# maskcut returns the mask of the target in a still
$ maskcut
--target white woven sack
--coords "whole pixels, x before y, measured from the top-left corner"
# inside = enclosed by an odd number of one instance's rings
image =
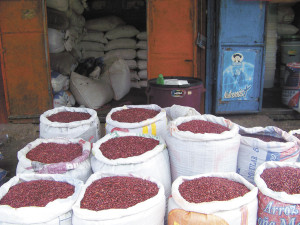
[[[82,14],[84,10],[84,8],[80,0],[69,0],[69,6],[72,10],[78,14]]]
[[[140,71],[141,70],[147,70],[147,60],[137,60],[137,65]]]
[[[69,0],[46,0],[46,3],[47,7],[55,9],[61,11],[67,11],[69,7]]]
[[[277,33],[280,35],[290,34],[289,35],[295,34],[299,31],[299,30],[300,29],[295,26],[291,24],[277,24]]]
[[[75,12],[74,10],[70,9],[66,12],[66,14],[67,16],[71,25],[75,26],[82,27],[85,25],[85,18],[81,15]]]
[[[240,142],[240,136],[238,133],[238,126],[229,120],[222,117],[217,117],[213,115],[206,114],[202,115],[190,116],[184,117],[180,117],[170,122],[169,125],[168,132],[165,138],[169,151],[171,167],[172,182],[179,176],[190,176],[198,174],[214,172],[236,172],[237,160],[238,153]],[[182,131],[178,130],[177,126],[185,122],[191,121],[192,120],[202,120],[211,122],[228,127],[230,131],[226,131],[220,134],[208,133],[203,134],[199,133],[196,134],[189,131]]]
[[[152,225],[164,225],[165,206],[166,204],[164,192],[164,188],[162,184],[152,178],[146,177],[141,177],[142,178],[153,182],[158,185],[159,190],[157,195],[143,202],[137,204],[133,206],[126,209],[110,209],[98,211],[94,211],[80,208],[80,203],[86,191],[87,187],[91,185],[93,181],[95,181],[104,177],[119,176],[123,176],[123,174],[115,174],[117,173],[110,174],[106,174],[101,172],[97,172],[92,175],[87,181],[84,186],[76,202],[72,208],[73,210],[72,224],[75,225],[121,225],[149,225],[149,220]],[[130,176],[139,177],[134,174]]]
[[[100,130],[100,122],[96,111],[92,109],[87,108],[65,107],[61,107],[53,109],[44,112],[40,117],[40,138],[45,138],[47,139],[59,137],[71,138],[75,139],[76,138],[81,138],[87,141],[92,142],[96,142],[101,137]],[[66,112],[64,111],[75,112],[89,113],[91,116],[88,120],[76,121],[68,123],[51,122],[47,117],[60,112]]]
[[[295,13],[292,7],[289,5],[280,4],[278,7],[277,12],[277,21],[278,23],[289,24],[293,22],[295,17]]]
[[[147,41],[138,41],[138,43],[136,45],[137,48],[140,49],[148,49],[148,46]]]
[[[131,60],[135,58],[136,56],[136,50],[132,49],[113,49],[115,50],[111,50],[105,53],[104,59],[108,59],[113,57],[117,57],[121,58],[125,60]]]
[[[65,39],[65,33],[63,31],[55,30],[57,29],[48,28],[48,33],[49,51],[51,53],[59,53],[64,51],[65,49],[64,45]]]
[[[173,221],[172,217],[175,217],[178,210],[183,210],[185,211],[181,217],[186,223],[191,225],[202,224],[214,224],[223,225],[227,224],[234,225],[240,225],[245,224],[252,225],[256,224],[258,202],[257,197],[258,189],[242,177],[234,172],[229,172],[225,173],[208,173],[200,175],[190,176],[180,176],[172,183],[172,195],[169,199],[168,209],[169,215],[169,221]],[[226,201],[217,201],[198,203],[191,203],[185,200],[181,195],[179,191],[179,186],[185,181],[191,180],[201,177],[219,177],[228,179],[245,185],[250,191],[243,196]],[[194,218],[202,218],[203,221],[196,220]],[[180,221],[177,221],[180,225]]]
[[[133,70],[137,68],[137,64],[136,60],[125,60],[126,64],[128,65],[129,69],[133,69]]]
[[[142,70],[138,71],[138,75],[140,78],[141,79],[147,79],[148,78],[147,73],[147,69]]]
[[[155,136],[162,136],[166,133],[167,123],[166,111],[159,106],[155,104],[149,104],[147,105],[127,105],[120,107],[113,108],[107,115],[106,118],[106,127],[105,125],[106,134],[110,133],[114,131],[121,131],[135,133],[151,134]],[[111,116],[114,112],[119,111],[124,109],[128,109],[129,108],[141,108],[159,111],[159,112],[155,117],[136,123],[128,123],[120,122],[113,120],[112,120]]]
[[[146,87],[148,86],[148,81],[146,80],[142,80],[142,78],[139,82],[139,84],[140,86],[145,88]]]
[[[112,39],[125,38],[131,38],[136,36],[139,32],[134,26],[130,25],[120,25],[118,26],[112,30],[108,31],[105,35],[106,38],[112,40]]]
[[[143,32],[139,32],[141,33],[137,34],[136,38],[140,40],[147,40],[147,32],[145,31]]]
[[[136,88],[140,89],[141,87],[139,83],[139,81],[131,81],[131,88]]]
[[[183,106],[174,104],[170,107],[163,108],[166,110],[167,117],[169,121],[175,120],[176,119],[180,117],[185,117],[192,116],[201,115],[200,113],[193,108],[191,107]]]
[[[118,39],[110,40],[105,46],[104,50],[107,51],[115,49],[136,49],[136,40],[129,38],[122,38]]]
[[[63,106],[71,107],[75,105],[76,101],[74,97],[70,91],[66,91],[63,90],[56,93],[53,95],[53,107],[55,108]]]
[[[85,58],[93,57],[96,58],[103,57],[105,55],[103,51],[82,51],[82,57]]]
[[[139,76],[138,75],[136,70],[130,70],[130,73],[131,81],[134,80],[140,80]]]
[[[28,144],[17,153],[18,161],[16,172],[18,174],[25,173],[48,174],[60,174],[84,181],[85,182],[92,173],[92,170],[90,161],[91,143],[87,142],[82,139],[74,139],[56,138],[54,139],[38,139]],[[81,145],[82,149],[82,155],[69,162],[54,163],[48,164],[41,163],[32,161],[26,157],[26,154],[36,147],[43,143],[47,143],[70,144],[77,144]]]
[[[76,100],[80,105],[84,105],[85,107],[93,109],[97,109],[99,108],[113,99],[113,95],[114,95],[113,91],[110,85],[107,81],[102,79],[98,80],[89,78],[78,74],[74,72],[72,72],[70,82],[70,89],[72,92]]]
[[[130,72],[127,64],[124,59],[114,58],[110,58],[112,59],[105,60],[104,63],[104,67],[102,75],[103,79],[107,80],[107,81],[111,86],[113,90],[114,94],[114,100],[118,100],[122,99],[125,95],[129,93],[130,89]]]
[[[98,32],[96,31],[87,31],[87,33],[85,33],[82,39],[82,41],[101,42],[99,43],[107,44],[108,42],[109,41],[105,38],[104,37],[104,33],[99,31]]]
[[[104,50],[104,44],[99,42],[82,41],[80,43],[79,41],[77,48],[82,51],[98,51],[103,52]]]
[[[6,183],[0,187],[0,199],[8,192],[11,187],[21,182],[36,180],[51,180],[63,182],[66,182],[75,186],[75,191],[72,195],[67,198],[63,199],[57,199],[49,203],[44,207],[38,207],[34,206],[30,207],[13,208],[7,205],[0,205],[0,225],[15,225],[19,224],[38,225],[72,225],[72,207],[79,196],[81,190],[83,186],[83,182],[77,179],[72,178],[57,174],[18,174],[12,178]]]
[[[56,93],[63,90],[68,90],[69,88],[69,76],[66,76],[56,72],[57,71],[51,71],[51,85],[53,93]]]
[[[283,138],[286,142],[265,142],[257,138],[247,137],[241,135],[241,142],[239,150],[237,168],[237,172],[250,182],[254,184],[254,177],[255,171],[259,165],[267,161],[282,161],[293,162],[297,161],[299,154],[299,148],[297,144],[295,137],[279,128],[272,126],[247,128],[240,126],[240,134],[254,134],[267,135],[279,138]]]
[[[122,19],[116,16],[105,16],[107,17],[102,17],[95,19],[87,20],[85,25],[88,30],[95,30],[105,32],[113,29],[117,26],[125,23]]]
[[[285,192],[276,192],[268,188],[264,180],[260,177],[265,169],[283,167],[290,167],[300,169],[300,164],[296,162],[273,162],[269,161],[262,164],[256,170],[254,179],[259,191],[258,198],[259,205],[258,209],[257,220],[257,224],[299,224],[300,220],[299,209],[300,211],[300,194],[294,194],[290,195]]]
[[[73,56],[73,52],[69,52],[63,51],[65,52],[57,53],[50,53],[50,63],[51,69],[65,75],[70,75],[73,70],[77,67],[78,63],[77,59]]]
[[[139,134],[120,132],[114,132],[104,136],[93,145],[92,152],[91,163],[93,172],[111,173],[113,172],[117,173],[121,173],[129,175],[133,173],[140,176],[152,177],[162,183],[164,187],[166,196],[169,196],[171,192],[171,178],[168,151],[165,142],[162,138],[151,135]],[[99,149],[103,143],[113,138],[120,137],[125,137],[127,136],[135,136],[140,137],[151,138],[159,141],[159,145],[158,145],[153,149],[141,155],[125,158],[121,158],[113,160],[105,157]]]
[[[140,59],[147,60],[147,59],[148,55],[147,57],[148,51],[146,50],[137,50],[137,58]]]

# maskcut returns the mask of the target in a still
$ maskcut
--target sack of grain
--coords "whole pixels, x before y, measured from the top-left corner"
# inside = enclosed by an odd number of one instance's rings
[[[300,184],[299,181],[300,167],[299,163],[293,162],[273,162],[269,161],[271,162],[266,162],[260,165],[255,172],[255,177],[254,179],[259,191],[258,196],[258,203],[257,224],[299,224],[300,220],[300,216],[299,212],[300,208],[300,195],[299,188]]]
[[[102,76],[102,78],[106,80],[108,84],[110,84],[112,88],[114,93],[114,97],[112,97],[116,100],[121,100],[125,95],[129,93],[130,89],[130,72],[128,66],[125,61],[125,60],[117,58],[111,58],[103,61],[104,65]]]
[[[96,51],[103,52],[104,50],[104,44],[99,42],[84,41],[80,41],[82,42],[79,42],[77,47],[79,50],[84,52],[85,51]]]
[[[67,91],[63,90],[54,94],[53,99],[53,107],[55,108],[63,106],[71,107],[75,105],[76,102],[74,97],[70,91]]]
[[[47,7],[55,9],[61,11],[67,11],[69,7],[69,0],[47,0],[46,3]]]
[[[172,182],[179,176],[190,176],[204,173],[217,172],[236,172],[237,160],[238,153],[240,142],[240,136],[238,133],[238,126],[227,119],[207,114],[195,116],[180,117],[170,122],[168,128],[168,132],[165,138],[169,151],[171,166]]]
[[[299,155],[299,148],[296,139],[290,134],[274,126],[260,127],[247,128],[240,126],[239,128],[239,132],[241,136],[241,142],[239,150],[237,168],[237,172],[250,182],[254,184],[254,177],[255,171],[259,165],[267,161],[282,161],[295,162]]]
[[[69,20],[65,12],[64,12],[54,9],[47,7],[47,22],[48,28],[52,28],[58,30],[65,30],[69,28]]]
[[[91,164],[92,166],[93,172],[112,173],[112,172],[121,173],[129,175],[133,173],[146,177],[152,177],[162,183],[164,187],[166,196],[169,196],[171,192],[171,177],[170,172],[169,157],[165,142],[162,138],[151,135],[120,132],[114,132],[106,135],[94,144],[92,150]],[[119,145],[119,150],[115,151],[115,145]]]
[[[97,109],[99,108],[113,99],[114,93],[110,85],[106,80],[102,79],[98,80],[89,78],[81,75],[74,72],[72,72],[70,80],[70,89],[74,96],[76,100],[79,104],[92,109]]]
[[[68,52],[64,51],[65,52],[57,53],[50,53],[50,63],[51,69],[56,71],[64,75],[70,75],[73,70],[77,67],[78,63],[78,62],[75,56],[72,54],[74,54],[73,50],[72,52]]]
[[[82,51],[81,54],[82,54],[82,58],[88,58],[93,57],[95,58],[104,57],[105,54],[104,51]]]
[[[141,49],[148,49],[148,46],[147,41],[138,41],[136,45],[136,48]]]
[[[105,35],[106,38],[112,40],[112,39],[125,38],[131,38],[136,36],[139,32],[134,26],[130,25],[121,25],[107,32]]]
[[[102,17],[95,19],[87,20],[85,26],[88,30],[93,30],[105,32],[113,29],[119,25],[125,24],[125,22],[120,18],[116,16],[105,16],[107,17]]]
[[[74,139],[57,138],[53,139],[37,139],[33,141],[28,144],[17,153],[18,161],[16,172],[18,174],[25,173],[48,174],[60,174],[81,180],[84,182],[88,179],[92,172],[90,161],[91,144],[87,142],[82,139]]]
[[[257,221],[257,195],[258,189],[239,175],[233,172],[229,172],[225,173],[208,173],[200,175],[190,176],[182,176],[177,178],[172,185],[172,194],[169,199],[168,210],[168,224],[184,224],[195,225],[202,224],[231,225],[239,225],[244,224],[255,225]]]
[[[40,117],[40,138],[44,138],[47,139],[59,137],[72,138],[81,138],[87,141],[92,142],[96,142],[101,137],[100,130],[100,122],[96,111],[92,109],[87,108],[65,107],[61,107],[53,109],[44,112]],[[52,119],[52,117],[56,117],[56,119]]]
[[[157,105],[153,104],[149,104],[147,105],[126,105],[122,107],[118,107],[114,108],[107,114],[106,119],[106,134],[110,133],[114,131],[122,131],[127,132],[147,134],[151,134],[155,136],[159,136],[163,135],[166,131],[167,121],[166,114],[165,110]]]
[[[108,59],[113,57],[117,57],[121,58],[125,60],[131,60],[135,58],[136,56],[136,50],[132,49],[113,49],[115,50],[111,50],[105,53],[104,59]]]
[[[138,72],[138,76],[141,78],[139,79],[147,79],[148,78],[147,73],[147,69],[143,69],[145,70],[141,70]]]
[[[83,182],[76,179],[58,174],[18,174],[0,187],[0,224],[24,224],[65,225],[72,225],[72,208],[80,193],[83,186]],[[8,201],[12,198],[10,202],[11,206],[4,203]],[[16,197],[11,197],[10,192],[15,196]],[[20,207],[20,205],[24,205],[26,207]],[[48,201],[49,203],[45,205]]]
[[[145,31],[143,32],[141,32],[136,35],[136,37],[137,39],[147,41],[147,32]]]
[[[164,225],[165,206],[166,204],[163,185],[159,182],[150,177],[140,177],[134,174],[130,176],[115,173],[113,174],[106,174],[101,172],[97,172],[90,177],[83,187],[78,199],[73,207],[73,214],[72,221],[73,225],[89,225],[96,224],[115,225],[119,224],[126,225],[148,225],[150,220],[152,225]],[[99,204],[100,200],[104,203]],[[138,192],[134,190],[138,188]]]
[[[84,8],[82,4],[81,0],[69,0],[69,6],[72,10],[78,14],[82,14],[84,10]]]
[[[137,68],[137,64],[136,60],[125,60],[126,64],[128,65],[129,69],[132,69],[133,70]]]
[[[104,33],[99,31],[98,32],[96,31],[87,31],[82,38],[82,41],[99,42],[105,44],[109,43],[107,42],[109,41],[105,38],[104,37]]]
[[[105,46],[104,50],[107,51],[115,49],[135,49],[136,47],[136,41],[134,39],[128,38],[122,38],[118,39],[110,40]]]
[[[147,60],[148,56],[148,51],[146,50],[137,50],[137,57],[138,59]]]
[[[138,75],[136,70],[130,70],[130,75],[131,81],[136,80],[140,80],[139,76]]]
[[[59,53],[64,51],[65,49],[64,45],[65,39],[65,33],[63,31],[55,30],[57,29],[48,28],[48,33],[49,51],[51,53]]]
[[[81,15],[75,12],[74,10],[70,9],[66,12],[66,14],[69,20],[70,24],[71,25],[75,26],[82,27],[85,25],[85,18]]]

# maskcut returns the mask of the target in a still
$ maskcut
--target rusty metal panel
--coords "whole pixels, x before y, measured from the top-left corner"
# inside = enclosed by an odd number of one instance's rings
[[[0,40],[1,66],[7,110],[9,119],[24,119],[37,117],[42,113],[52,107],[52,96],[50,82],[50,73],[47,38],[47,28],[45,11],[46,9],[44,0],[8,1],[0,0]]]
[[[184,1],[180,0],[149,0],[147,7],[148,52],[148,79],[156,78],[161,73],[165,76],[176,76],[197,77],[197,49],[196,45],[197,27],[197,0],[191,0]]]

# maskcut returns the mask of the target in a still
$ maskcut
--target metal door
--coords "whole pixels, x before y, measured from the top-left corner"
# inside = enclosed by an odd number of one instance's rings
[[[233,0],[221,0],[216,4],[219,8],[218,19],[217,44],[216,83],[215,90],[216,94],[215,103],[215,114],[259,112],[261,110],[263,86],[264,54],[264,35],[265,13],[265,2],[259,1]]]
[[[197,77],[197,47],[196,43],[197,39],[197,29],[198,9],[197,0],[147,0],[147,19],[148,41],[148,79],[157,78],[160,73],[166,76],[174,76]]]
[[[1,71],[5,96],[7,113],[10,120],[19,119],[25,119],[38,118],[40,114],[52,107],[52,99],[50,79],[50,71],[48,54],[47,31],[47,20],[45,12],[46,8],[44,0],[0,0],[0,53]]]

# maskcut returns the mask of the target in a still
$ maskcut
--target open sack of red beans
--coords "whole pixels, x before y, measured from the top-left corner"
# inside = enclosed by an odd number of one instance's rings
[[[93,172],[97,172],[100,171],[104,173],[120,173],[129,175],[134,173],[136,175],[153,177],[155,179],[161,182],[164,186],[166,196],[169,197],[171,190],[171,179],[169,158],[168,151],[164,140],[159,137],[151,135],[130,133],[118,132],[114,132],[106,135],[95,143],[93,144],[91,162]]]
[[[89,225],[96,224],[115,225],[119,224],[126,225],[163,225],[164,221],[166,202],[166,198],[164,194],[164,188],[161,183],[152,178],[141,177],[133,175],[111,174],[107,174],[100,172],[96,172],[88,179],[83,188],[78,199],[73,207],[73,225]]]
[[[75,178],[79,179],[85,182],[89,177],[92,173],[91,165],[90,160],[91,144],[83,139],[76,139],[57,138],[53,139],[38,139],[28,144],[22,149],[17,153],[18,158],[18,162],[16,172],[17,174],[24,173],[51,174],[61,174]]]
[[[168,133],[165,138],[168,147],[170,158],[172,181],[173,181],[180,176],[188,176],[212,172],[236,172],[237,159],[240,142],[240,136],[238,133],[238,126],[230,121],[222,117],[217,117],[213,115],[206,114],[204,115],[181,117],[174,120],[169,123]]]
[[[256,127],[248,128],[240,126],[239,128],[239,132],[241,136],[241,142],[239,150],[238,159],[237,172],[254,185],[254,176],[256,168],[263,163],[267,161],[277,161],[296,162],[298,158],[299,154],[299,147],[296,138],[292,135],[284,131],[277,127],[272,126],[262,127]]]
[[[192,176],[182,176],[177,178],[172,185],[172,195],[169,199],[168,210],[168,224],[192,225],[205,224],[228,225],[242,225],[246,224],[251,225],[255,225],[257,216],[257,195],[258,189],[238,174],[233,172],[226,173],[210,173]]]
[[[82,181],[61,175],[53,174],[19,174],[11,179],[0,187],[0,224],[31,224],[72,225],[72,207],[75,203],[83,186],[83,182]]]
[[[87,108],[67,107],[63,106],[49,110],[43,113],[40,117],[40,138],[53,138],[57,137],[76,138],[81,138],[87,141],[91,142],[95,142],[101,137],[100,130],[100,122],[96,111],[92,109]]]
[[[119,131],[137,133],[149,134],[157,136],[163,135],[166,131],[167,126],[167,122],[166,111],[162,108],[157,105],[153,104],[147,105],[126,105],[122,107],[118,107],[114,108],[107,114],[106,119],[106,134],[110,133],[114,131]]]
[[[300,163],[294,162],[273,162],[269,161],[262,164],[258,167],[255,173],[255,183],[258,188],[258,218],[257,223],[258,225],[271,224],[281,224],[279,225],[288,224],[300,224]]]

